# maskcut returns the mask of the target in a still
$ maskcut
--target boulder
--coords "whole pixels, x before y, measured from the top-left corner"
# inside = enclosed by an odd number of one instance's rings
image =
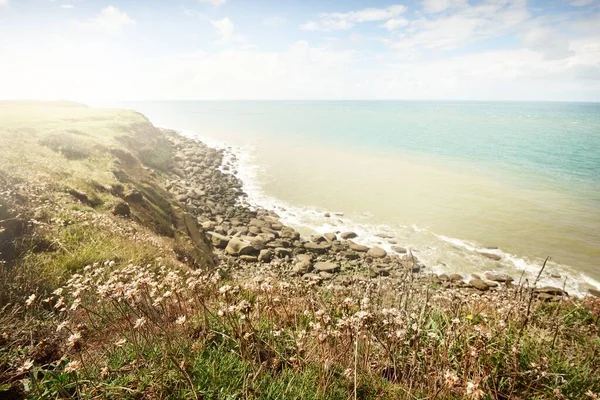
[[[345,240],[352,239],[358,237],[358,235],[354,232],[344,232],[340,234],[341,238]]]
[[[500,282],[505,283],[514,281],[514,279],[510,276],[506,274],[500,273],[496,273],[486,272],[484,277],[488,280],[496,282]]]
[[[325,271],[321,271],[320,273],[319,271],[319,276],[323,279],[328,280],[326,279],[331,279],[334,275],[331,273]]]
[[[326,233],[323,235],[327,241],[331,243],[332,242],[338,239],[335,233]]]
[[[588,290],[588,293],[593,296],[598,297],[600,297],[600,290],[594,289],[592,288]]]
[[[278,247],[276,248],[275,249],[275,255],[280,258],[290,257],[292,256],[292,252],[291,249],[282,247]]]
[[[252,255],[242,255],[238,257],[240,258],[239,259],[244,262],[257,262],[257,257]]]
[[[488,284],[487,284],[482,280],[478,278],[475,278],[471,280],[470,279],[469,283],[471,286],[481,291],[487,291],[489,288]]]
[[[273,256],[273,251],[270,249],[261,249],[258,258],[258,260],[264,263],[269,263],[271,260]]]
[[[394,237],[395,236],[385,233],[378,233],[374,235],[374,236],[385,239],[389,239]]]
[[[312,259],[312,255],[308,254],[297,254],[296,257],[297,260],[301,262],[306,262],[310,263]]]
[[[392,250],[400,254],[404,254],[407,253],[407,249],[403,247],[397,246],[392,246]]]
[[[545,293],[554,296],[559,296],[566,295],[568,294],[561,289],[556,287],[546,286],[546,287],[536,288],[534,290],[535,293]]]
[[[384,258],[387,254],[387,253],[384,249],[377,247],[373,247],[367,251],[367,255],[374,258]]]
[[[332,273],[339,271],[340,267],[336,264],[331,262],[318,262],[314,264],[314,269],[320,272],[321,271]]]
[[[483,256],[492,260],[496,261],[500,261],[501,259],[501,257],[495,254],[489,253],[479,253]]]
[[[318,282],[322,281],[322,279],[319,275],[311,273],[307,273],[303,275],[302,278],[309,280]]]
[[[349,260],[355,260],[359,258],[360,257],[358,253],[354,251],[348,250],[342,252],[342,256]]]
[[[297,263],[296,263],[292,269],[292,273],[295,275],[303,275],[311,271],[312,269],[310,262],[305,261],[301,261]]]
[[[227,237],[214,232],[208,232],[208,233],[211,237],[211,242],[212,244],[215,248],[224,249],[226,248],[229,242],[229,238],[227,238]]]
[[[316,243],[310,242],[305,244],[304,243],[304,248],[308,251],[318,254],[324,254],[328,252],[331,248],[331,245],[327,243]]]
[[[232,238],[228,243],[225,250],[228,254],[236,256],[249,255],[258,255],[258,250],[253,246],[249,243],[238,238]]]
[[[314,243],[320,243],[325,242],[328,240],[322,235],[311,235],[310,241]]]
[[[349,249],[354,251],[361,252],[367,252],[369,249],[369,247],[352,242],[350,242],[349,247]]]
[[[113,207],[112,213],[117,216],[128,217],[130,216],[131,212],[130,206],[126,202],[120,201]]]

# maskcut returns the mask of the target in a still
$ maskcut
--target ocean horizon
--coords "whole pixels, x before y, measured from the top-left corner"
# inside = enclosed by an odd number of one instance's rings
[[[355,230],[364,244],[380,246],[391,252],[395,246],[408,247],[433,272],[482,273],[488,271],[509,273],[517,279],[526,279],[536,275],[547,255],[550,259],[541,283],[568,288],[572,293],[583,293],[589,287],[600,287],[600,104],[583,102],[401,101],[386,100],[374,101],[351,100],[339,101],[224,101],[127,102],[119,105],[141,112],[157,126],[173,129],[227,149],[236,157],[236,173],[243,181],[251,203],[272,209],[287,223],[305,233]]]

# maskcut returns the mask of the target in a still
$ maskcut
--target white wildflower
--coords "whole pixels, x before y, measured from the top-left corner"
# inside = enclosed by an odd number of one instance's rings
[[[36,296],[35,294],[31,294],[27,299],[25,303],[28,307],[32,305],[36,298]]]

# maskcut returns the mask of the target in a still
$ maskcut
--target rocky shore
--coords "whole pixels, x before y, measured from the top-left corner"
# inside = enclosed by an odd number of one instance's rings
[[[231,153],[227,158],[225,150],[212,148],[199,141],[181,136],[173,131],[164,131],[175,149],[171,176],[165,183],[166,187],[198,222],[202,227],[213,246],[219,266],[234,276],[251,278],[261,274],[269,274],[289,277],[293,276],[320,284],[347,286],[358,281],[382,279],[393,285],[408,281],[417,284],[429,285],[436,290],[456,290],[479,294],[491,294],[497,291],[519,291],[527,286],[522,282],[516,282],[512,276],[488,272],[483,275],[433,274],[410,250],[394,245],[394,254],[378,247],[369,247],[361,244],[361,239],[355,232],[333,232],[302,237],[296,230],[283,224],[275,212],[258,207],[248,208],[243,200],[247,196],[242,189],[242,182],[236,176],[236,157]],[[539,301],[558,301],[569,295],[563,289],[554,287],[533,288]]]

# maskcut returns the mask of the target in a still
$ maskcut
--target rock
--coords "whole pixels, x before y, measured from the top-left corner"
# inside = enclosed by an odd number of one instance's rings
[[[385,239],[389,239],[394,237],[395,236],[385,233],[378,233],[374,235],[374,236]]]
[[[290,257],[292,256],[292,252],[291,249],[286,248],[282,247],[279,247],[275,248],[275,255],[280,258]]]
[[[292,273],[295,275],[303,275],[311,271],[312,269],[310,262],[305,261],[301,261],[297,263],[296,263],[292,269]]]
[[[244,262],[257,262],[257,260],[258,260],[256,256],[248,255],[242,255],[238,257],[240,258],[239,259]]]
[[[369,249],[369,247],[352,242],[350,242],[349,249],[352,250],[359,252],[367,252]]]
[[[206,222],[202,222],[202,225],[201,223],[202,228],[208,230],[212,230],[214,228],[216,224],[212,221],[204,221]]]
[[[392,250],[400,254],[404,254],[407,253],[407,249],[403,247],[397,246],[392,246]]]
[[[377,276],[389,276],[390,274],[389,269],[376,266],[372,266],[371,269],[372,273],[376,275]]]
[[[247,255],[254,255],[258,254],[258,250],[249,243],[242,240],[238,238],[232,238],[228,243],[225,249],[226,252],[231,255],[240,255],[238,256]]]
[[[227,238],[227,237],[214,232],[208,232],[208,233],[211,237],[211,242],[214,247],[221,249],[225,249],[227,246],[229,242],[229,238]]]
[[[436,274],[432,274],[429,278],[429,281],[434,284],[440,285],[442,283],[442,279],[437,275]]]
[[[301,262],[305,262],[310,263],[312,259],[312,255],[308,254],[297,254],[296,257],[297,260]]]
[[[554,297],[553,295],[546,293],[538,293],[537,296],[538,299],[542,301],[551,301]]]
[[[489,287],[483,280],[476,278],[473,279],[469,281],[469,283],[471,286],[481,291],[486,291],[490,288]]]
[[[343,232],[340,236],[341,238],[345,240],[352,239],[358,237],[358,235],[354,232]]]
[[[360,257],[358,253],[354,251],[348,250],[342,252],[342,256],[343,256],[347,259],[351,260],[355,260],[359,258]]]
[[[443,273],[443,274],[438,275],[438,277],[441,281],[446,282],[446,281],[450,281],[450,279],[448,275]]]
[[[283,229],[283,225],[282,224],[278,222],[275,222],[271,224],[271,229],[275,230],[276,231],[281,231]]]
[[[271,260],[273,256],[273,251],[270,249],[261,249],[258,258],[258,260],[264,263],[269,263]]]
[[[335,264],[331,262],[318,262],[314,264],[314,269],[318,271],[323,271],[331,273],[339,271],[340,268],[339,265]]]
[[[335,233],[327,233],[323,235],[327,241],[331,243],[332,242],[338,239]]]
[[[483,256],[487,258],[491,259],[495,261],[500,261],[501,259],[501,257],[495,254],[487,253],[479,253]]]
[[[113,214],[117,216],[128,217],[130,216],[131,212],[130,206],[126,202],[120,201],[114,207],[112,211]]]
[[[331,214],[329,213],[324,213],[324,217],[329,218],[331,217]]]
[[[320,235],[312,235],[310,239],[310,241],[314,243],[318,243],[327,242],[327,240],[324,236]]]
[[[377,247],[373,247],[367,251],[367,255],[374,258],[384,258],[387,254],[387,253],[384,249]]]
[[[302,278],[318,282],[322,281],[322,278],[318,275],[311,273],[307,273],[303,275]]]
[[[500,273],[497,274],[495,273],[486,272],[484,277],[488,280],[496,282],[503,282],[501,283],[511,282],[515,280],[510,276],[506,274]]]
[[[319,271],[319,276],[323,279],[331,279],[334,275],[331,273],[325,271],[321,271],[320,273]]]
[[[561,289],[556,287],[546,286],[546,287],[536,288],[534,290],[535,293],[545,293],[554,296],[559,296],[566,295],[568,294]]]
[[[588,290],[588,293],[593,296],[598,297],[600,297],[600,290],[594,289],[592,288]]]
[[[318,254],[324,254],[328,252],[331,248],[331,245],[327,243],[321,243],[317,244],[317,243],[310,242],[305,244],[304,243],[304,248],[309,251]]]

